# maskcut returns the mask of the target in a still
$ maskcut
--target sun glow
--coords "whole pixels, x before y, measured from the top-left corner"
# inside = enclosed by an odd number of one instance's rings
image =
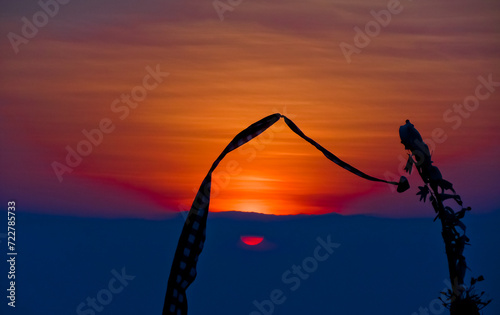
[[[231,200],[232,204],[233,205],[229,205],[228,209],[231,209],[236,211],[247,212],[253,212],[267,214],[272,214],[273,212],[271,211],[272,207],[268,204],[266,200],[260,199],[247,199],[243,200]]]

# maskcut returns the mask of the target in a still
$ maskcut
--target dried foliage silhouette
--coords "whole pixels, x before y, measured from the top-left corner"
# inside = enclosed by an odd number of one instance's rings
[[[466,235],[466,226],[461,220],[471,208],[463,206],[461,198],[454,189],[452,183],[444,179],[438,167],[434,166],[428,146],[424,142],[420,134],[407,119],[405,125],[400,127],[399,132],[402,144],[410,151],[405,169],[410,175],[414,165],[425,185],[419,187],[419,191],[420,201],[426,202],[428,197],[437,215],[434,220],[440,219],[442,227],[442,236],[444,240],[452,289],[442,293],[448,298],[444,301],[440,298],[446,308],[450,310],[450,315],[469,315],[480,314],[479,311],[488,305],[492,300],[483,301],[484,291],[479,294],[475,292],[475,283],[484,280],[483,276],[471,279],[471,285],[467,288],[464,284],[465,273],[468,268],[464,254],[465,245],[469,245],[469,239]],[[456,211],[449,205],[444,204],[451,202],[456,207],[460,209]]]
[[[397,186],[397,191],[402,192],[410,188],[407,179],[402,175],[399,182],[388,181],[368,175],[342,160],[315,141],[307,136],[286,116],[277,113],[268,116],[256,122],[240,132],[226,147],[212,165],[200,187],[188,214],[179,239],[169,277],[164,302],[163,315],[186,315],[188,308],[186,290],[197,277],[197,264],[199,256],[203,249],[206,238],[206,228],[210,202],[212,173],[227,154],[257,137],[279,120],[283,118],[287,126],[297,135],[323,153],[325,157],[334,163],[357,176],[367,180],[386,183]]]

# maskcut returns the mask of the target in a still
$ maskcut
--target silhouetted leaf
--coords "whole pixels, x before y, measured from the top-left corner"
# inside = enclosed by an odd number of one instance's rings
[[[425,203],[428,194],[430,193],[428,186],[419,186],[419,192],[415,195],[420,195],[420,201],[422,201],[422,199]]]
[[[414,162],[412,156],[413,155],[408,154],[408,159],[406,165],[404,169],[407,173],[411,174],[413,167]]]

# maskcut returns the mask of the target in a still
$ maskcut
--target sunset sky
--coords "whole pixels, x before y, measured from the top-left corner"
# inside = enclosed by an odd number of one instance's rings
[[[398,135],[398,127],[409,119],[427,140],[438,134],[432,157],[446,179],[452,182],[465,203],[479,213],[499,210],[500,158],[500,3],[496,1],[400,1],[298,1],[242,1],[224,12],[222,21],[212,1],[167,1],[147,0],[73,1],[48,7],[53,16],[44,21],[39,3],[25,0],[4,2],[0,15],[0,43],[1,203],[16,199],[19,210],[41,213],[99,217],[161,218],[189,208],[200,184],[215,158],[235,135],[250,124],[277,111],[292,119],[306,134],[350,164],[375,177],[399,176],[406,153]],[[411,189],[403,194],[394,193],[388,185],[366,181],[336,166],[314,148],[291,132],[281,120],[263,135],[227,156],[215,173],[211,211],[249,211],[270,214],[321,214],[330,212],[398,217],[434,216],[430,204],[422,205],[415,194],[422,183],[416,174],[409,176]],[[102,139],[71,171],[57,176],[53,166],[66,164],[67,146],[76,151],[85,134],[101,125]],[[22,26],[35,17],[41,26],[33,36],[33,27]],[[345,55],[342,47],[355,47],[357,52]],[[366,30],[374,36],[360,35],[355,29]],[[382,27],[374,16],[385,18]]]

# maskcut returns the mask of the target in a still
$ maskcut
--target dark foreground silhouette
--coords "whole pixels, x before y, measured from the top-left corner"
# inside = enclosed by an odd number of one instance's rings
[[[212,173],[227,154],[258,136],[282,118],[291,130],[303,139],[311,144],[324,154],[328,159],[350,172],[367,180],[386,183],[398,186],[397,191],[402,192],[410,188],[407,180],[403,175],[398,182],[387,181],[368,175],[345,162],[307,136],[288,118],[280,114],[276,113],[260,120],[240,132],[227,146],[214,162],[203,181],[194,200],[183,227],[176,250],[168,281],[163,310],[163,315],[187,315],[187,303],[186,290],[195,279],[197,274],[196,269],[198,258],[202,251],[206,237],[206,226],[210,200],[211,180]]]
[[[434,221],[439,218],[442,225],[442,236],[444,240],[452,289],[444,293],[448,299],[442,302],[445,307],[449,309],[451,315],[473,315],[480,314],[479,311],[488,305],[491,301],[482,301],[483,292],[476,294],[475,289],[476,282],[484,280],[483,276],[471,279],[471,284],[467,289],[464,283],[464,279],[467,267],[466,260],[463,254],[464,249],[470,240],[466,235],[466,226],[461,220],[471,208],[463,206],[461,198],[456,193],[451,182],[444,179],[438,167],[434,166],[428,146],[424,143],[420,134],[407,119],[405,125],[401,126],[399,131],[401,140],[406,149],[410,151],[405,169],[410,175],[414,164],[425,185],[419,187],[419,192],[420,200],[425,202],[428,196],[437,215]],[[452,201],[461,208],[456,212],[450,205],[445,205],[445,201]]]

